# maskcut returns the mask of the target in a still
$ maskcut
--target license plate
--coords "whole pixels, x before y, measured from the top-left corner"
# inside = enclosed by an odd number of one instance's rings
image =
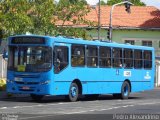
[[[22,89],[27,90],[31,89],[27,86],[23,86]]]

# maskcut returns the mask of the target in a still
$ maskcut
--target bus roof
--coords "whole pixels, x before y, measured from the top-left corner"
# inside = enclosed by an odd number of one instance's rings
[[[56,36],[50,36],[34,35],[15,35],[17,36],[12,36],[9,38],[16,37],[27,37],[25,36],[34,37],[42,37],[48,39],[53,40],[53,42],[66,43],[77,44],[92,45],[104,46],[113,47],[125,48],[138,49],[153,50],[155,49],[152,47],[142,46],[127,44],[122,44],[114,42],[110,42],[106,40],[107,41],[103,41],[97,40],[93,41],[85,40],[81,38],[68,37],[60,36],[54,37]]]
[[[126,48],[139,49],[145,49],[154,50],[154,49],[153,47],[143,46],[134,45],[128,44],[122,44],[114,42],[110,42],[106,40],[106,41],[95,40],[95,41],[84,40],[80,38],[70,38],[59,36],[57,37],[52,38],[55,40],[53,41],[64,43],[80,44],[91,45],[105,46],[112,47],[114,47]]]

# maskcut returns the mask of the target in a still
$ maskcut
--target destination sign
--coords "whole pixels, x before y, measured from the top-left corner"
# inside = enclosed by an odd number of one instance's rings
[[[12,39],[11,43],[14,44],[45,44],[45,38],[41,37],[33,37],[29,36],[25,36],[23,37],[16,37],[12,38]]]

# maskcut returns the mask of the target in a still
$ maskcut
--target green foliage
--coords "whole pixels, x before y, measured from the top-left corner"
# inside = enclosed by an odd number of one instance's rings
[[[72,37],[81,38],[88,40],[92,39],[87,33],[85,29],[81,28],[70,28],[72,27],[68,28],[66,28],[68,27],[64,28],[60,27],[62,28],[57,28],[56,34],[59,35],[68,36]]]
[[[107,5],[111,5],[122,2],[122,0],[108,0],[107,3]]]
[[[33,29],[30,30],[30,32],[36,34],[40,34],[47,35],[52,34],[52,32],[54,29],[54,22],[51,21],[54,21],[54,17],[53,14],[55,11],[55,5],[53,0],[36,0],[32,2],[30,2],[31,6],[32,6],[29,14],[28,14],[32,20],[33,22]]]
[[[107,5],[107,3],[103,1],[100,1],[100,5]],[[99,5],[99,2],[96,4]]]
[[[90,11],[89,6],[88,8],[82,0],[60,0],[57,6],[57,7],[56,11],[57,10],[56,14],[58,18],[58,20],[61,20],[62,22],[62,26],[64,25],[66,21],[69,21],[74,23],[75,24],[87,23],[89,21],[87,21],[82,17],[85,15]]]
[[[136,6],[145,6],[145,4],[139,0],[128,0],[131,2]],[[112,5],[118,3],[123,2],[123,0],[108,0],[107,5]]]
[[[5,1],[0,2],[0,30],[5,31],[5,35],[18,34],[22,34],[29,30],[32,25],[32,22],[30,17],[26,14],[27,12],[30,8],[29,4],[27,4],[29,3],[25,1],[27,0],[11,0],[13,1],[7,0],[3,0]]]
[[[86,24],[90,25],[93,24],[89,21],[86,21],[83,16],[87,14],[90,10],[90,9],[87,5],[87,4],[86,0],[61,0],[57,3],[53,0],[1,0],[0,3],[0,39],[11,35],[20,34],[24,34],[28,32],[35,34],[48,35],[52,35],[63,34],[61,35],[80,37],[87,38],[86,32],[82,29],[66,28],[64,30],[64,25],[66,21],[70,21],[74,24]],[[54,24],[58,21],[62,21],[61,27],[58,27]]]
[[[91,25],[92,23],[89,21],[85,20],[83,16],[85,16],[90,10],[90,8],[86,6],[86,1],[82,0],[60,0],[56,7],[57,13],[56,11],[57,19],[62,21],[61,27],[57,28],[56,34],[64,35],[65,36],[69,36],[80,37],[86,39],[88,38],[89,39],[86,34],[86,31],[84,29],[68,28],[64,28],[65,21],[66,22],[71,22],[76,25],[77,24],[87,24]]]
[[[132,3],[136,6],[145,6],[147,5],[139,0],[131,0]]]

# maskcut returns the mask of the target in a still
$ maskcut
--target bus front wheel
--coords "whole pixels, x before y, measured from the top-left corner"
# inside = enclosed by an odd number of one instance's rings
[[[130,92],[130,84],[126,81],[122,84],[121,91],[121,98],[124,99],[128,99]]]
[[[44,96],[42,95],[30,94],[31,98],[35,101],[41,101]]]
[[[68,97],[71,102],[74,102],[78,100],[79,94],[79,89],[77,84],[73,82],[73,84],[72,82],[69,90],[69,94]]]

